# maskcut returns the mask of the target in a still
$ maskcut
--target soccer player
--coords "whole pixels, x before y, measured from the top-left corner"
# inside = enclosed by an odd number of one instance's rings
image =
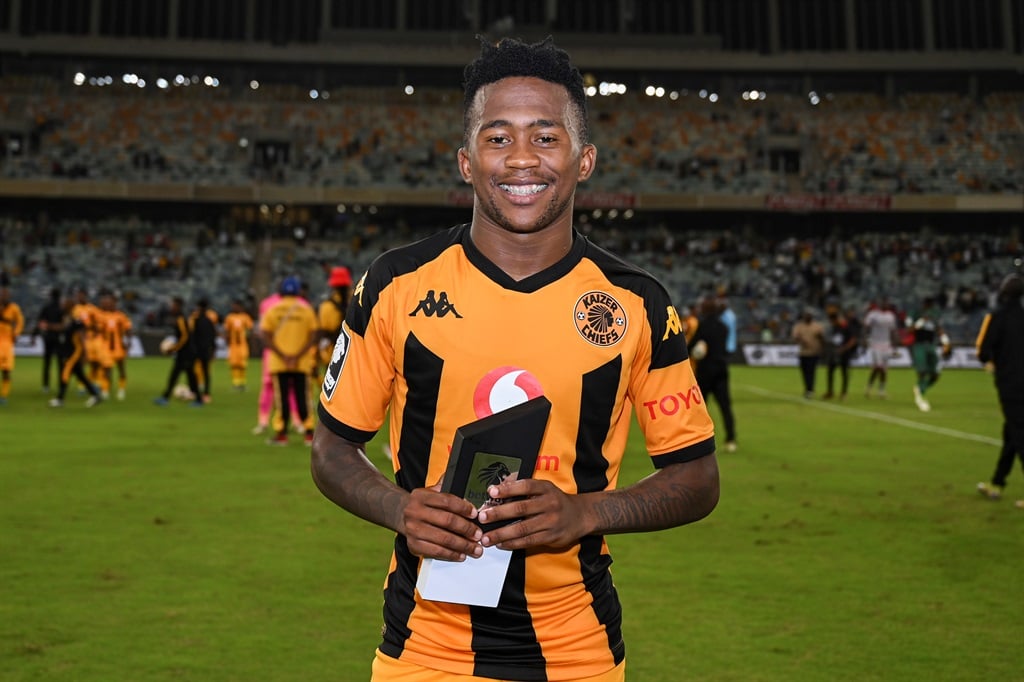
[[[93,383],[97,383],[101,374],[100,353],[99,347],[101,343],[98,332],[100,328],[99,321],[100,309],[90,301],[87,290],[79,287],[74,294],[74,301],[71,314],[83,323],[85,351],[83,361],[88,367],[88,375]]]
[[[217,328],[219,317],[216,312],[209,307],[209,302],[207,298],[203,297],[197,301],[196,306],[189,318],[189,325],[196,354],[195,371],[197,382],[200,388],[200,399],[207,404],[211,401],[210,389],[211,383],[211,362],[214,356],[216,348]]]
[[[184,313],[184,299],[175,296],[171,301],[170,312],[173,318],[172,335],[175,340],[174,345],[163,352],[169,355],[174,354],[174,360],[166,388],[162,395],[153,399],[154,405],[165,406],[169,404],[169,400],[181,374],[185,374],[192,397],[190,405],[194,407],[200,407],[204,405],[195,372],[196,350],[189,323]]]
[[[55,328],[59,334],[58,344],[60,363],[59,385],[57,395],[49,401],[49,407],[63,407],[69,382],[73,376],[91,396],[86,400],[86,407],[93,407],[102,401],[102,395],[99,387],[88,378],[84,370],[84,362],[86,354],[86,324],[75,310],[77,304],[70,298],[62,303],[62,320]]]
[[[978,483],[978,491],[990,499],[1000,499],[1016,455],[1024,468],[1024,308],[1021,303],[1024,296],[1024,281],[1019,274],[1006,276],[1001,285],[997,297],[997,309],[984,318],[976,343],[979,361],[991,364],[1004,421],[1003,428],[1003,441],[996,467],[990,482]],[[1024,498],[1015,503],[1018,508],[1024,509]]]
[[[921,411],[926,412],[931,410],[930,402],[925,398],[926,392],[938,381],[940,374],[940,351],[944,357],[948,357],[951,351],[951,345],[948,337],[943,331],[936,317],[932,300],[928,299],[924,303],[923,311],[912,324],[913,342],[910,349],[913,367],[917,375],[917,381],[913,387],[914,402]]]
[[[878,383],[877,398],[887,398],[886,386],[889,362],[893,354],[894,342],[899,324],[891,302],[885,301],[879,306],[870,308],[863,321],[864,332],[870,356],[871,368],[865,392],[865,397],[870,397],[873,387]]]
[[[231,375],[232,388],[238,391],[244,391],[246,387],[246,376],[248,360],[250,355],[249,342],[249,337],[254,325],[252,318],[245,310],[241,300],[235,298],[231,303],[231,312],[225,316],[222,328],[222,335],[227,346],[227,360]]]
[[[131,320],[122,310],[118,309],[116,296],[111,292],[104,292],[100,295],[98,312],[96,316],[99,340],[98,355],[102,372],[99,381],[100,388],[104,398],[108,397],[113,378],[113,369],[116,365],[118,372],[118,385],[117,396],[118,400],[124,400],[126,396],[126,384],[127,380],[126,365],[127,350],[126,341],[130,334],[132,327]]]
[[[349,511],[396,533],[385,593],[383,638],[373,662],[372,681],[486,679],[615,682],[625,679],[621,607],[611,576],[606,535],[670,528],[702,519],[717,505],[719,489],[713,427],[689,363],[681,324],[665,288],[645,272],[595,245],[572,226],[574,193],[595,169],[596,149],[590,144],[582,75],[549,39],[531,46],[508,38],[495,45],[483,43],[481,56],[465,69],[464,138],[457,160],[462,179],[474,189],[472,221],[378,256],[356,287],[324,381],[312,457],[313,478],[326,497]],[[540,394],[553,404],[534,477],[505,481],[485,491],[502,504],[480,511],[466,499],[439,491],[456,428]],[[473,562],[496,549],[512,553],[498,606],[486,608],[423,599],[414,590],[422,559]],[[655,472],[636,484],[616,489],[634,408]],[[380,473],[364,455],[365,445],[389,417],[395,479]],[[485,533],[480,525],[517,520]]]
[[[11,299],[10,290],[7,286],[0,288],[0,405],[6,405],[10,394],[12,373],[15,366],[15,348],[18,336],[22,333],[25,323],[24,316],[19,305]]]
[[[97,333],[99,310],[97,306],[90,302],[87,290],[83,287],[75,290],[71,311],[71,314],[83,323],[84,355],[82,361],[87,368],[87,375],[93,383],[97,383],[101,372],[97,347],[98,339]],[[83,385],[82,390],[86,389]]]
[[[270,353],[269,368],[277,394],[276,402],[281,411],[282,425],[267,443],[274,445],[288,445],[288,429],[292,415],[292,398],[297,408],[297,423],[308,425],[309,409],[307,381],[310,375],[313,357],[309,351],[316,346],[319,335],[319,329],[314,311],[306,300],[299,297],[300,285],[298,278],[291,276],[283,278],[280,288],[281,299],[262,316],[260,322],[261,340]],[[308,444],[312,443],[313,431],[310,426],[305,426],[304,440]]]

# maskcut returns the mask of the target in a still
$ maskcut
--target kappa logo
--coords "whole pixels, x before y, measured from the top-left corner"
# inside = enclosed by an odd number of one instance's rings
[[[451,313],[457,318],[462,318],[462,316],[448,299],[447,292],[441,291],[439,295],[435,295],[435,290],[431,289],[427,293],[425,297],[419,302],[414,310],[409,313],[409,317],[416,316],[418,312],[423,312],[426,317],[431,317],[435,316],[439,318],[443,317]]]
[[[674,306],[669,305],[667,309],[666,331],[661,341],[667,341],[671,335],[679,334],[684,332],[684,326]]]
[[[358,301],[358,305],[361,306],[363,305],[363,295],[367,273],[364,273],[355,286],[353,292],[353,297]]]
[[[574,318],[577,330],[584,339],[595,345],[605,347],[618,343],[624,335],[628,324],[623,307],[609,294],[598,291],[591,291],[580,297],[575,305]]]

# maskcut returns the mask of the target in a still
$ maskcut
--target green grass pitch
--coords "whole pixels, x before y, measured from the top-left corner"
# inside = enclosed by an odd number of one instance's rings
[[[863,397],[866,371],[855,370],[850,397],[843,403],[803,400],[797,369],[734,368],[733,389],[739,434],[739,451],[719,454],[723,496],[715,513],[696,525],[665,532],[610,537],[616,582],[624,603],[629,679],[639,682],[716,681],[814,681],[1020,679],[1021,608],[1024,603],[1024,514],[1012,501],[1024,497],[1024,477],[1016,465],[1004,500],[990,503],[975,493],[975,483],[989,478],[997,455],[1001,421],[991,376],[979,371],[947,371],[931,393],[931,413],[914,408],[909,370],[892,372],[887,402]],[[390,550],[390,535],[335,508],[313,487],[300,438],[287,448],[271,448],[255,435],[257,365],[251,364],[249,392],[231,393],[223,361],[215,366],[213,404],[199,410],[178,401],[163,409],[150,404],[164,383],[170,360],[157,358],[131,361],[128,400],[86,409],[77,394],[61,409],[49,409],[39,387],[39,360],[19,358],[10,403],[0,409],[0,676],[4,681],[365,681],[380,628],[380,592]],[[622,482],[631,482],[651,471],[635,429]],[[378,442],[367,453],[380,467],[387,467]]]

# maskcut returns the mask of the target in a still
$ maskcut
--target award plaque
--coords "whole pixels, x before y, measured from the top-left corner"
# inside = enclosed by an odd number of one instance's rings
[[[532,478],[551,407],[550,401],[541,396],[468,424],[457,429],[441,490],[462,497],[480,509],[503,503],[488,496],[488,487],[510,479]],[[512,552],[489,545],[479,558],[467,557],[463,562],[452,562],[429,558],[422,560],[416,587],[422,599],[488,607],[497,607],[504,584]],[[481,526],[485,531],[515,521],[511,520]]]
[[[543,395],[535,398],[458,428],[456,432],[441,490],[467,499],[479,510],[503,503],[488,497],[487,488],[505,481],[530,478],[533,474],[552,404]],[[485,531],[514,521],[508,520],[481,526]]]

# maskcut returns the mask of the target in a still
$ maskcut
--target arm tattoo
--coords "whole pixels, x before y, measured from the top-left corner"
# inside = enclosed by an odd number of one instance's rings
[[[671,465],[629,487],[604,494],[593,506],[598,532],[607,534],[661,530],[697,521],[707,515],[714,508],[718,498],[717,466],[712,476],[704,472],[706,462]]]

